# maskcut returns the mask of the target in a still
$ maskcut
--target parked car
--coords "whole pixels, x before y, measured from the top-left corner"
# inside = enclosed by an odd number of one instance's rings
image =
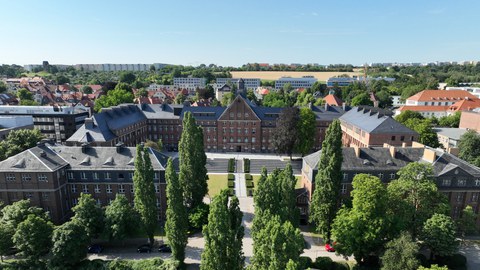
[[[149,244],[145,244],[143,245],[142,245],[137,248],[137,252],[140,253],[150,253],[151,251],[151,246]]]
[[[172,251],[170,246],[166,244],[162,244],[158,249],[159,252],[166,253],[171,253]]]
[[[101,245],[97,244],[93,244],[88,247],[88,253],[94,253],[98,254],[102,252],[103,251],[103,247]]]
[[[335,247],[334,249],[335,241],[333,244],[327,243],[325,245],[325,250],[329,252],[335,252]]]

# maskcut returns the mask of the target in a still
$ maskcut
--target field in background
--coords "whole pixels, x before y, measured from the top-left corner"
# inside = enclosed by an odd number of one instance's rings
[[[363,74],[359,72],[301,72],[291,71],[293,72],[285,71],[233,71],[229,73],[231,73],[233,78],[259,78],[262,80],[276,80],[283,76],[295,77],[310,76],[314,76],[317,80],[325,82],[328,78],[341,75],[346,74],[350,76],[359,75]]]

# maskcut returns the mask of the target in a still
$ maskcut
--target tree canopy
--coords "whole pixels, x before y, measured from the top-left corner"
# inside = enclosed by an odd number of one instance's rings
[[[17,154],[23,151],[33,147],[44,138],[38,129],[32,129],[34,130],[26,129],[21,129],[17,130],[13,130],[10,132],[5,140],[0,141],[0,161]]]
[[[288,107],[283,109],[277,121],[276,126],[272,134],[272,144],[278,153],[286,153],[291,157],[297,144],[299,139],[297,125],[300,120],[300,113],[298,108],[294,107]]]
[[[421,236],[421,238],[424,242],[427,247],[432,251],[432,255],[439,256],[448,256],[454,254],[458,249],[458,242],[455,235],[456,233],[456,226],[451,217],[441,214],[435,214],[425,222]]]
[[[459,157],[464,160],[476,166],[480,166],[480,135],[473,130],[469,130],[464,134],[460,138],[459,145],[458,143],[459,151]]]

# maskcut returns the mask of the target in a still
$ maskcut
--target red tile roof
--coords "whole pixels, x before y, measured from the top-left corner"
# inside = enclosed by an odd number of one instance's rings
[[[464,90],[424,90],[408,98],[407,99],[407,100],[416,101],[430,101],[435,100],[442,101],[462,100],[467,98],[470,99],[477,99],[476,97],[469,92]]]
[[[343,102],[341,99],[332,94],[330,94],[324,97],[324,99],[326,104],[332,106],[342,106]]]
[[[470,111],[476,108],[479,108],[480,106],[480,99],[470,99],[466,100],[463,100],[459,101],[454,104],[450,106],[449,110],[454,111]]]
[[[413,111],[425,111],[436,112],[434,111],[441,112],[445,112],[448,110],[449,106],[425,106],[421,105],[423,106],[403,106],[398,109],[400,111],[404,111],[408,110]]]

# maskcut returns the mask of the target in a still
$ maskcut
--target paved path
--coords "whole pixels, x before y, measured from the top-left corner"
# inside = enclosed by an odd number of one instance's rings
[[[235,173],[235,178],[236,196],[239,198],[243,197],[247,197],[247,190],[246,185],[245,174],[243,173],[237,173],[236,175]]]

